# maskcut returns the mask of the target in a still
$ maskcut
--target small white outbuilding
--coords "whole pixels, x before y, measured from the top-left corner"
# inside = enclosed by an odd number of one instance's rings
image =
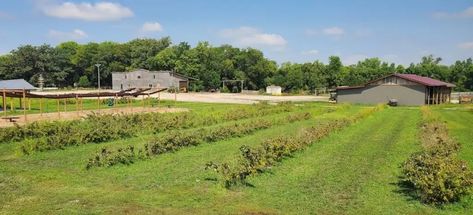
[[[266,92],[267,94],[276,95],[281,95],[282,93],[282,88],[279,86],[271,85],[266,87]]]

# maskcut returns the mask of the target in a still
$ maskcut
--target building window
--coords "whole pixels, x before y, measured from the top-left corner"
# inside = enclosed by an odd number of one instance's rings
[[[141,77],[142,76],[137,76],[137,79],[140,79]]]
[[[152,88],[152,84],[149,84],[149,87]]]
[[[153,75],[153,79],[156,79],[156,75]]]
[[[125,76],[125,79],[127,79],[127,75],[125,74],[124,78]]]

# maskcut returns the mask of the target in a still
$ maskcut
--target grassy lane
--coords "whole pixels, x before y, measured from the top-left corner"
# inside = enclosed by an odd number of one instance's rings
[[[175,153],[165,154],[149,160],[138,162],[132,166],[117,166],[109,168],[99,168],[86,171],[84,167],[88,157],[101,147],[107,145],[124,145],[143,142],[146,137],[141,137],[95,145],[91,144],[67,149],[34,154],[35,155],[17,157],[11,155],[14,150],[14,144],[0,145],[0,151],[10,151],[0,158],[0,186],[5,189],[2,191],[0,213],[9,212],[23,214],[32,214],[107,213],[111,214],[132,213],[155,213],[159,212],[176,213],[203,213],[211,207],[220,208],[214,205],[226,205],[227,200],[240,196],[206,179],[211,173],[204,171],[204,164],[210,160],[223,161],[233,157],[237,157],[238,149],[242,144],[255,145],[267,138],[278,134],[297,131],[301,127],[310,125],[312,121],[308,120],[280,126],[257,132],[253,135],[219,142],[211,144],[203,144],[196,147],[185,148]],[[354,107],[343,111],[326,114],[322,117],[343,117],[358,111],[360,107]]]
[[[473,113],[472,109],[467,110],[445,109],[433,109],[441,114],[442,119],[446,121],[449,131],[449,135],[455,139],[461,146],[459,157],[467,162],[471,170],[473,167]],[[473,194],[468,197],[464,197],[460,203],[448,206],[449,210],[455,211],[460,213],[466,210],[473,211]]]
[[[414,201],[409,201],[407,197],[395,191],[399,188],[395,185],[400,170],[397,166],[406,159],[410,153],[420,148],[417,138],[420,115],[419,111],[396,108],[380,112],[342,131],[332,135],[291,159],[286,160],[282,165],[275,167],[271,173],[265,174],[261,177],[254,177],[250,182],[256,187],[243,189],[246,194],[241,199],[240,207],[250,212],[272,211],[276,213],[310,214],[314,213],[323,214],[338,214],[431,213],[433,209],[422,205]],[[252,205],[247,204],[254,200]]]
[[[469,162],[470,167],[473,167],[473,122],[473,111],[449,110],[436,110],[442,115],[442,119],[446,121],[451,136],[457,140],[461,145],[462,147],[460,151],[460,158],[465,160]]]

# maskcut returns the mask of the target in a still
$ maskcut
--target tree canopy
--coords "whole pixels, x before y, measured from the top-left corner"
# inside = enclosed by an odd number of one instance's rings
[[[67,87],[72,86],[96,86],[97,80],[97,74],[95,64],[100,63],[102,85],[111,86],[111,72],[124,72],[140,68],[152,70],[172,70],[199,80],[190,86],[195,90],[203,90],[220,89],[222,80],[244,80],[244,88],[251,90],[259,90],[271,84],[282,86],[285,91],[313,91],[318,88],[331,88],[344,85],[358,85],[373,79],[393,73],[411,73],[447,81],[457,85],[456,90],[473,90],[473,63],[471,58],[457,61],[452,65],[442,65],[442,59],[431,55],[423,57],[418,63],[412,63],[407,67],[383,61],[378,58],[371,58],[365,59],[353,65],[343,65],[339,56],[330,56],[327,65],[317,60],[305,63],[295,63],[287,62],[280,65],[264,56],[260,50],[252,48],[239,48],[229,45],[213,46],[207,42],[200,42],[194,47],[185,42],[173,45],[169,36],[159,39],[135,39],[125,43],[108,42],[80,44],[73,42],[64,42],[54,47],[46,44],[37,46],[23,45],[0,57],[0,79],[9,79],[22,78],[34,84],[41,73],[47,86]]]

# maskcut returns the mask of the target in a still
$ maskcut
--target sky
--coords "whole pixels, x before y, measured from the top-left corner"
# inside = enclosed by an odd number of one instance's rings
[[[80,43],[110,41],[124,42],[137,38],[160,38],[169,35],[175,44],[184,41],[194,45],[201,41],[208,41],[213,45],[230,44],[241,48],[252,47],[262,50],[265,56],[278,62],[311,62],[317,60],[327,62],[329,56],[334,55],[341,56],[343,64],[352,64],[367,57],[378,57],[385,61],[407,65],[412,62],[419,62],[422,56],[432,54],[443,59],[442,63],[447,64],[473,57],[473,0],[393,0],[389,1],[367,0],[214,0],[108,0],[101,1],[89,0],[0,0],[0,54],[6,54],[20,45],[30,44],[34,45],[47,44],[56,45],[62,42],[72,40]]]

